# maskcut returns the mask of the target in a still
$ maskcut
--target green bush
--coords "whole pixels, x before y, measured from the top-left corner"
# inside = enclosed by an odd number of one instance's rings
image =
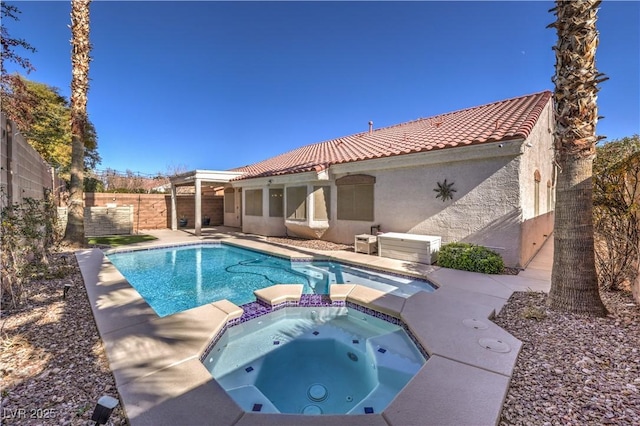
[[[501,274],[504,270],[504,263],[501,256],[485,247],[466,243],[453,242],[443,245],[438,253],[437,262],[438,266],[447,268],[492,274]]]

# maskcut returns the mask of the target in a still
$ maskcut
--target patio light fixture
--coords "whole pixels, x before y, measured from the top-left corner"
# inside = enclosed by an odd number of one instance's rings
[[[113,410],[120,402],[115,398],[107,395],[104,396],[100,397],[94,410],[91,420],[96,422],[95,425],[99,425],[106,424]]]
[[[69,291],[72,286],[71,284],[67,283],[63,285],[63,299],[66,299],[67,295]]]

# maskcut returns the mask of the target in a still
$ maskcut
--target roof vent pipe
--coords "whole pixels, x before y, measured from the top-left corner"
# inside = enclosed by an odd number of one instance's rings
[[[373,128],[373,121],[370,121],[368,122],[369,126],[369,132],[371,135]]]

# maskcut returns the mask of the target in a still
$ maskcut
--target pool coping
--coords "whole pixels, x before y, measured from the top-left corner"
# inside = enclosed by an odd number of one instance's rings
[[[364,291],[357,303],[369,304],[377,311],[385,309],[397,312],[429,354],[430,360],[381,414],[330,416],[302,416],[286,414],[257,414],[242,411],[208,373],[198,359],[211,340],[221,329],[229,318],[229,310],[213,303],[163,318],[158,317],[108,260],[100,249],[80,251],[76,253],[94,315],[125,410],[131,425],[160,424],[217,424],[224,425],[261,424],[322,424],[333,423],[338,425],[369,424],[393,425],[497,424],[521,343],[489,320],[500,305],[507,286],[495,279],[493,294],[472,293],[465,295],[459,287],[444,285],[451,277],[457,280],[464,276],[457,274],[448,276],[435,267],[429,267],[425,278],[441,287],[433,293],[420,292],[398,303],[397,296],[374,294]],[[299,251],[274,247],[262,241],[236,239],[225,241],[241,246],[261,249],[266,252],[299,255]],[[369,255],[349,253],[347,262],[377,268]],[[408,266],[414,272],[423,266],[406,263],[386,262],[386,268],[404,275]],[[482,274],[465,273],[466,281],[483,282]],[[494,342],[506,343],[510,350],[506,353],[496,352],[500,345]],[[334,259],[332,252],[322,258]],[[144,247],[159,247],[158,242]],[[493,284],[485,282],[480,288]]]

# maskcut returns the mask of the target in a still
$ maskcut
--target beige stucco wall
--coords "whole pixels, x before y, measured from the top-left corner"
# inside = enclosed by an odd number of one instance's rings
[[[522,208],[524,221],[534,217],[534,199],[535,185],[534,174],[537,169],[540,173],[540,181],[539,194],[540,198],[539,213],[541,215],[553,210],[553,206],[547,203],[547,183],[550,182],[555,186],[554,167],[554,161],[552,113],[550,102],[545,108],[527,140],[523,146],[523,159],[520,171]]]
[[[553,213],[555,200],[555,176],[553,136],[554,126],[552,103],[550,102],[543,110],[540,117],[523,146],[523,152],[522,165],[520,171],[520,186],[523,217],[519,266],[525,266],[538,251],[546,239],[553,233],[554,217]],[[535,182],[534,175],[537,169],[540,174],[540,181],[538,190],[539,198],[539,211],[536,217],[535,212]]]
[[[380,224],[382,232],[401,232],[441,236],[443,242],[466,241],[497,248],[509,264],[516,264],[518,260],[519,241],[521,216],[518,183],[519,155],[501,156],[501,149],[495,144],[496,157],[463,161],[453,161],[419,167],[392,169],[368,173],[376,177],[374,214],[376,219],[372,222],[346,221],[334,221],[323,238],[344,243],[353,243],[354,234],[369,233],[371,225]],[[446,179],[456,189],[453,200],[441,201],[433,189]],[[332,194],[332,217],[335,218],[336,196]]]

